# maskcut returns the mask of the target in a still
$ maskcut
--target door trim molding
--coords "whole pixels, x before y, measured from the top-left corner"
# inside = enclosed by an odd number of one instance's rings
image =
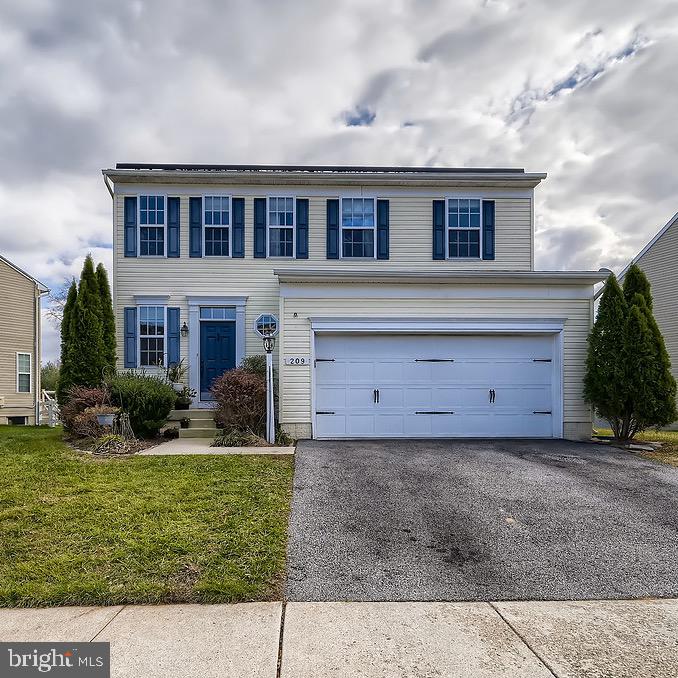
[[[552,385],[552,438],[564,438],[564,345],[563,341],[565,318],[390,318],[310,317],[311,375],[311,435],[313,439],[324,439],[317,436],[316,403],[316,378],[315,361],[317,336],[330,333],[356,333],[396,335],[401,334],[508,334],[524,335],[535,334],[553,334]]]
[[[236,314],[236,337],[235,358],[236,366],[240,365],[245,356],[246,328],[245,315],[248,296],[187,296],[189,336],[188,365],[189,387],[195,390],[197,394],[193,401],[193,407],[209,407],[209,402],[200,400],[200,306],[221,306],[235,308]]]

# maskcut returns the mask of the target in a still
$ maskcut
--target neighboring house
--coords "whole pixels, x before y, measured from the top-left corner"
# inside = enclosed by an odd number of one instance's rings
[[[581,397],[587,335],[592,323],[594,286],[610,272],[534,272],[533,192],[545,175],[509,169],[141,165],[120,164],[102,173],[114,201],[114,247],[113,280],[121,368],[145,368],[185,359],[189,384],[198,391],[195,407],[209,406],[209,386],[215,376],[240,363],[244,356],[264,352],[252,324],[261,313],[273,313],[281,320],[276,350],[281,424],[294,437],[590,437],[592,413]]]
[[[634,262],[642,269],[650,282],[653,299],[653,312],[664,338],[671,359],[673,376],[678,381],[678,271],[676,264],[678,257],[678,212],[672,218],[629,263],[620,274],[619,278],[622,282],[627,270]]]
[[[0,255],[0,287],[2,299],[0,306],[0,389],[0,424],[39,424],[40,380],[40,297],[49,291],[46,287]]]

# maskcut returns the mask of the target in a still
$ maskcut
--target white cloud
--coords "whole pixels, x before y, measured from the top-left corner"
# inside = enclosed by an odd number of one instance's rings
[[[504,0],[373,0],[250,2],[155,0],[98,4],[83,0],[11,0],[0,7],[0,251],[50,285],[78,272],[87,251],[110,262],[110,201],[98,170],[119,161],[184,162],[411,164],[521,166],[550,175],[537,192],[537,267],[547,268],[621,267],[675,211],[675,161],[678,151],[676,72],[678,68],[678,6],[670,0],[607,3]],[[346,127],[346,112],[361,110],[375,114],[369,126]]]

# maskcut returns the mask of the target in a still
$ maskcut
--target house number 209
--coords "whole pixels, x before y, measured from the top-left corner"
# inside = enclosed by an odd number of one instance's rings
[[[286,356],[284,361],[286,366],[287,365],[300,366],[304,366],[309,364],[309,358],[306,356]]]

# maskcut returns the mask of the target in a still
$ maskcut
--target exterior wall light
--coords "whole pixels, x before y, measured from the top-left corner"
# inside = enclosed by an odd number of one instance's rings
[[[183,338],[187,337],[189,333],[189,329],[185,321],[184,321],[182,326],[180,330],[180,333]]]

